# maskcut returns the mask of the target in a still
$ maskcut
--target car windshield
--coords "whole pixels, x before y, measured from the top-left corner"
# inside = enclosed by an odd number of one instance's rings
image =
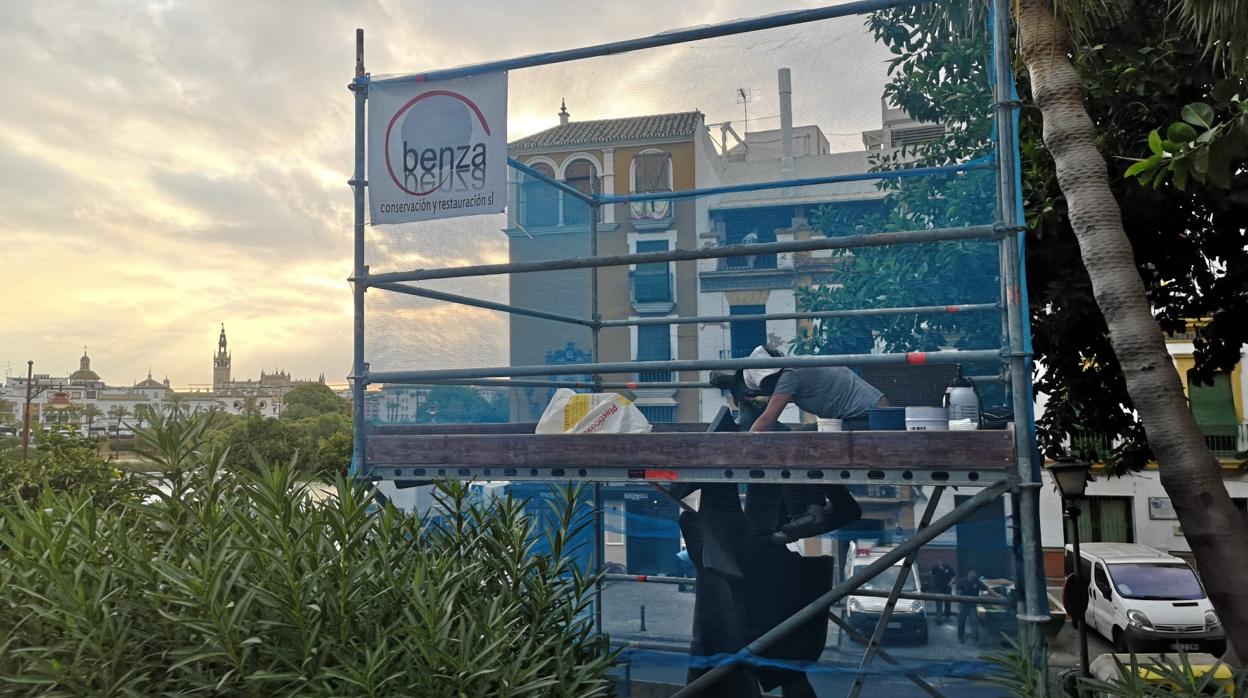
[[[1136,599],[1155,600],[1193,600],[1205,598],[1205,593],[1199,580],[1191,568],[1184,564],[1172,564],[1168,565],[1150,564],[1124,563],[1109,565],[1110,575],[1117,590],[1123,597]]]
[[[895,583],[901,568],[897,566],[889,568],[863,585],[863,589],[886,591],[890,591]],[[906,579],[903,591],[916,591],[913,569]]]

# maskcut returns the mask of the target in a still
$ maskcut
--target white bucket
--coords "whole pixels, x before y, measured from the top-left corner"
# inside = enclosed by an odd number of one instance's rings
[[[948,409],[944,407],[907,407],[905,417],[906,431],[947,431],[949,427]]]
[[[817,418],[817,430],[820,432],[839,432],[843,431],[843,427],[842,420],[838,418]]]

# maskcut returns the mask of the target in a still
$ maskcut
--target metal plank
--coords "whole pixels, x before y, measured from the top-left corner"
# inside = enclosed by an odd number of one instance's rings
[[[951,468],[876,469],[872,468],[796,468],[771,466],[765,467],[630,467],[626,466],[538,467],[445,466],[405,466],[371,465],[364,471],[369,479],[430,482],[440,479],[529,481],[534,482],[682,482],[767,482],[785,484],[866,484],[980,486],[999,478],[1010,469],[1006,468],[981,469]]]
[[[906,432],[804,432],[737,434],[730,433],[572,434],[552,435],[520,434],[373,435],[366,438],[366,463],[372,466],[438,466],[514,468],[588,467],[599,468],[678,467],[685,470],[698,467],[727,468],[870,468],[885,471],[924,469],[1002,470],[1015,462],[1011,430],[986,431]]]
[[[452,424],[377,424],[372,427],[372,435],[435,435],[458,434],[535,434],[537,422],[518,422],[516,423],[474,423]],[[652,428],[654,433],[706,433],[710,425],[706,423],[653,423]]]

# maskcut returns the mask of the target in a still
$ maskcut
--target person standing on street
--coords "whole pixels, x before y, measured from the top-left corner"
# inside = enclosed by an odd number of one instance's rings
[[[943,594],[951,594],[951,585],[956,574],[952,568],[943,560],[939,560],[929,573],[930,587],[934,593]],[[936,619],[938,623],[943,623],[951,617],[951,602],[946,600],[936,602]]]
[[[977,603],[969,601],[960,601],[957,631],[959,642],[964,643],[966,626],[969,619],[974,640],[977,644],[980,639],[980,625],[977,610]],[[990,589],[980,580],[976,570],[971,568],[965,576],[959,578],[956,587],[956,591],[959,596],[976,597],[985,592],[991,593]]]

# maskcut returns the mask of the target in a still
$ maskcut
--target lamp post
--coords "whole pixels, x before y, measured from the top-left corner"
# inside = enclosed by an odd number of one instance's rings
[[[1070,523],[1071,539],[1073,549],[1075,582],[1080,592],[1086,595],[1088,582],[1084,577],[1080,551],[1080,544],[1078,522],[1081,513],[1078,504],[1085,494],[1091,463],[1071,459],[1054,462],[1048,467],[1062,499],[1064,520]],[[1086,620],[1086,612],[1078,620],[1080,660],[1080,675],[1084,678],[1090,678]]]
[[[22,440],[22,451],[21,460],[24,464],[28,458],[31,422],[31,405],[34,398],[49,389],[48,385],[41,386],[36,389],[33,385],[33,360],[28,360],[28,370],[26,386],[26,394],[24,402]]]

